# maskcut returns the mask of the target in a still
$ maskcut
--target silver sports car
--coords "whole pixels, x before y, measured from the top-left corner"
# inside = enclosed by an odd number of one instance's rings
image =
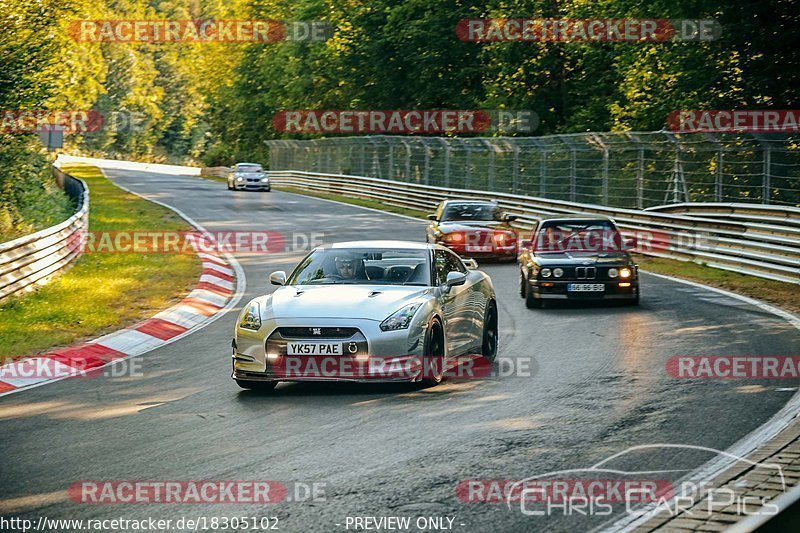
[[[315,248],[303,259],[288,277],[281,270],[270,275],[270,283],[282,286],[271,294],[255,298],[244,307],[238,318],[233,341],[233,377],[241,387],[251,389],[272,389],[280,381],[406,381],[434,385],[441,381],[448,363],[462,355],[480,355],[492,361],[497,353],[498,332],[495,290],[488,275],[478,270],[473,260],[465,262],[448,249],[440,245],[397,241],[358,241]]]

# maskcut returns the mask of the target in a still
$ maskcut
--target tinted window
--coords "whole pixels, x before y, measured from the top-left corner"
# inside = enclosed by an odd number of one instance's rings
[[[263,171],[262,167],[259,165],[250,165],[240,164],[236,166],[236,171],[239,172],[259,172]]]
[[[456,271],[466,273],[467,270],[460,258],[452,252],[447,252],[447,259],[448,271]]]
[[[444,285],[446,282],[447,274],[450,270],[449,269],[447,253],[438,249],[435,253],[435,281],[436,285]]]
[[[497,221],[501,220],[501,211],[497,205],[489,203],[448,203],[441,218],[444,221],[468,221],[472,220],[485,221]]]
[[[378,249],[356,248],[351,249],[329,248],[314,251],[301,262],[290,277],[287,284],[292,285],[343,284],[413,285],[428,286],[430,282],[429,253],[427,249]]]

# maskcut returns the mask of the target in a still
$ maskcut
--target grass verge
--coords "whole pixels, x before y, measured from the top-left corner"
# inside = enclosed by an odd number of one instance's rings
[[[800,287],[794,284],[764,279],[759,277],[736,273],[699,264],[635,254],[637,262],[643,269],[653,272],[693,281],[764,301],[795,313],[800,313]],[[377,201],[346,197],[339,195],[307,191],[299,188],[280,186],[273,189],[309,196],[392,212],[423,219],[427,216],[426,212],[389,206]]]
[[[0,359],[32,355],[124,328],[150,316],[180,300],[196,285],[202,268],[200,259],[194,254],[176,255],[125,253],[83,255],[71,270],[34,292],[0,305]],[[96,166],[82,165],[65,165],[64,171],[86,181],[90,190],[90,231],[191,231],[191,226],[170,210],[123,191],[104,177]]]
[[[653,257],[636,254],[636,260],[640,267],[652,272],[689,280],[723,289],[770,303],[789,311],[800,314],[800,286],[790,283],[770,280],[711,267],[700,264],[663,258]]]

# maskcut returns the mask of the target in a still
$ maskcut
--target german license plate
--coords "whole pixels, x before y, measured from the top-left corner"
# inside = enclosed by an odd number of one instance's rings
[[[465,245],[465,250],[468,252],[490,252],[493,250],[492,249],[491,245],[471,245],[467,244],[469,245]]]
[[[342,355],[342,347],[341,343],[310,343],[290,342],[287,346],[287,355]]]
[[[605,288],[605,284],[597,284],[575,283],[568,283],[567,288],[568,292],[603,292]]]

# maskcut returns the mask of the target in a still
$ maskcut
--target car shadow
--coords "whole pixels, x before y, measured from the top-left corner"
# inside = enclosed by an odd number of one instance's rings
[[[251,390],[239,390],[238,399],[245,400],[255,398],[270,397],[275,398],[337,396],[389,396],[417,392],[423,390],[423,386],[407,383],[361,383],[339,382],[280,382],[274,390],[265,391]]]

